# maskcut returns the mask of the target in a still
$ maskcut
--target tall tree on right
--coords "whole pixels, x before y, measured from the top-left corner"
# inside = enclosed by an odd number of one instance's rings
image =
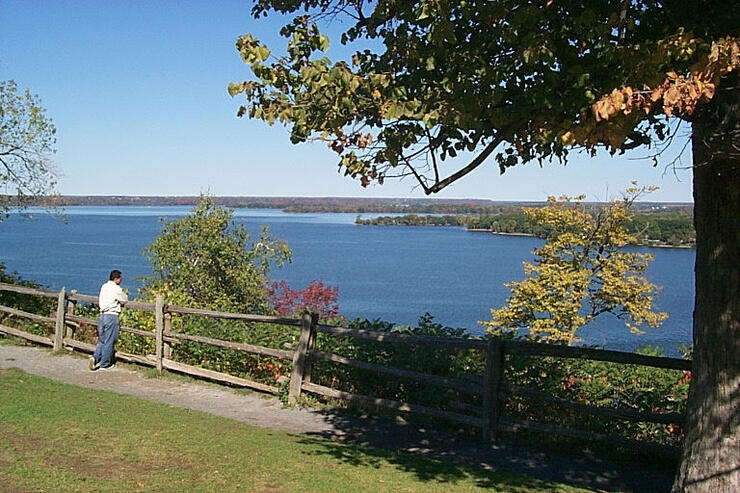
[[[271,12],[302,13],[280,32],[289,39],[285,56],[272,57],[269,49],[249,34],[236,42],[242,59],[252,68],[252,79],[229,85],[231,95],[244,94],[247,101],[236,114],[289,125],[293,144],[323,139],[339,156],[340,171],[366,185],[405,176],[416,180],[427,194],[435,193],[493,160],[501,170],[533,160],[564,159],[574,146],[593,152],[601,146],[613,153],[655,144],[677,135],[675,122],[688,122],[691,127],[697,243],[693,382],[689,396],[687,432],[682,463],[674,485],[676,491],[737,491],[740,484],[740,193],[739,42],[740,10],[721,0],[607,0],[584,2],[545,0],[256,0],[253,14],[258,18]],[[322,54],[331,45],[313,21],[324,17],[348,22],[342,38],[359,46],[351,62],[332,62]],[[469,161],[459,163],[463,152],[473,153]]]

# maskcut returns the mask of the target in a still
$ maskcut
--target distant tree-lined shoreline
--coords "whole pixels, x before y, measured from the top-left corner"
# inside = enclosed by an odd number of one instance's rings
[[[447,226],[464,227],[471,231],[480,231],[498,234],[514,234],[545,237],[547,232],[539,225],[532,221],[521,211],[521,207],[510,207],[508,211],[495,214],[424,215],[410,214],[399,216],[386,216],[364,219],[359,216],[356,220],[357,225],[405,226]],[[651,209],[643,207],[634,217],[627,227],[629,233],[637,238],[636,245],[680,247],[694,247],[696,240],[692,213],[681,208],[659,208]]]

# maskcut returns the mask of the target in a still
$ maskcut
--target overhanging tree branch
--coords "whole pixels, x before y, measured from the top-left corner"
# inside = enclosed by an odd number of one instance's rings
[[[469,164],[441,181],[436,181],[434,185],[428,188],[424,187],[425,192],[427,195],[439,192],[447,186],[461,178],[469,173],[485,162],[485,161],[496,148],[505,140],[505,136],[509,129],[499,131],[500,132],[494,138]]]

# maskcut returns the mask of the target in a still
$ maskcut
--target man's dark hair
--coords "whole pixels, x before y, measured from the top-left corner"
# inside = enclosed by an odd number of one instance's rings
[[[110,272],[109,279],[109,280],[113,281],[117,279],[122,277],[122,275],[121,271],[117,270],[113,270]]]

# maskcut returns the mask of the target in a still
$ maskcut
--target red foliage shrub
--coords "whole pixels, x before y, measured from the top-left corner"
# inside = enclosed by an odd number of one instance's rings
[[[270,285],[269,292],[271,302],[278,315],[285,316],[293,316],[298,315],[305,309],[318,313],[321,318],[335,318],[339,316],[339,307],[337,302],[339,294],[338,287],[327,286],[322,281],[312,281],[304,290],[291,290],[286,281],[274,282]]]

